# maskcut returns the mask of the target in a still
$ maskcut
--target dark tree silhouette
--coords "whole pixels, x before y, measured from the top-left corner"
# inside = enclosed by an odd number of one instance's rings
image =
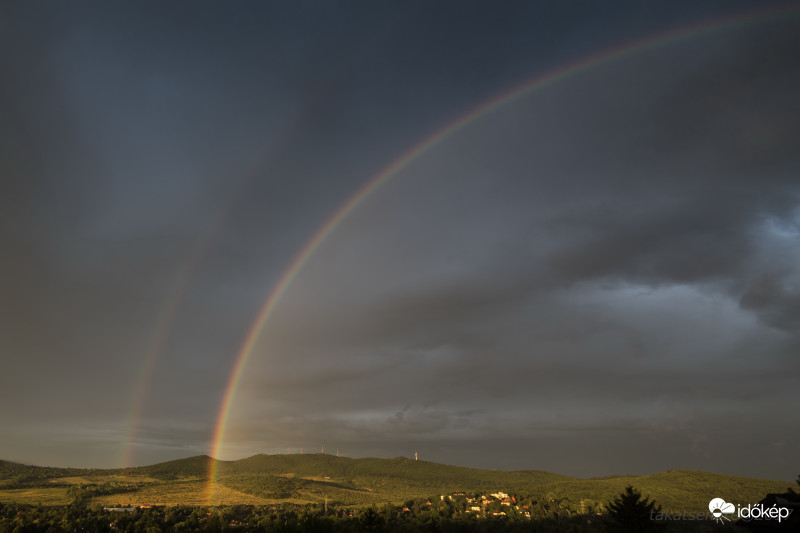
[[[617,498],[607,504],[608,513],[606,526],[608,531],[622,533],[634,533],[658,530],[660,523],[653,520],[656,514],[661,512],[661,506],[656,507],[654,502],[642,497],[641,493],[629,485]]]
[[[795,491],[794,487],[789,487],[787,490],[788,493],[791,494],[795,495],[800,493]],[[797,485],[800,486],[800,475],[798,475],[798,477],[796,481]]]
[[[375,533],[383,531],[385,524],[384,518],[378,513],[374,506],[373,506],[363,511],[359,518],[360,531]]]

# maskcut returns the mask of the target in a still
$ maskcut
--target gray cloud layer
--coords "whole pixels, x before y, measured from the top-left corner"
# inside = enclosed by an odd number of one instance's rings
[[[788,452],[799,437],[790,424],[798,376],[796,303],[798,215],[796,128],[799,117],[790,97],[800,80],[789,50],[798,50],[796,38],[760,28],[741,32],[725,48],[712,36],[639,55],[560,83],[481,120],[399,174],[332,237],[298,279],[263,338],[261,350],[253,361],[240,429],[244,435],[260,397],[264,399],[264,428],[279,444],[325,438],[386,455],[390,450],[431,449],[433,459],[447,461],[492,434],[495,448],[517,450],[509,459],[495,456],[480,463],[495,467],[539,467],[542,461],[555,461],[562,471],[602,473],[628,471],[630,456],[613,450],[630,445],[663,469],[681,465],[747,473],[791,467]],[[559,451],[564,447],[605,459],[573,466]],[[769,464],[735,467],[744,457],[764,454]],[[768,68],[754,58],[771,57]],[[694,53],[687,66],[679,60]],[[736,62],[743,57],[760,65]]]
[[[237,394],[223,454],[232,459],[251,453],[338,447],[349,456],[421,453],[428,460],[496,468],[536,468],[584,476],[688,468],[788,479],[796,477],[798,363],[800,194],[798,17],[790,14],[687,37],[582,71],[482,117],[406,167],[350,215],[302,268],[264,330]],[[523,5],[495,11],[479,5],[457,10],[410,5],[401,8],[246,7],[221,14],[205,4],[188,13],[146,5],[59,12],[5,6],[1,60],[9,83],[0,84],[1,152],[0,352],[3,356],[0,457],[42,464],[114,466],[126,452],[139,464],[207,452],[225,382],[245,334],[272,287],[314,232],[367,179],[432,131],[525,78],[656,31],[722,15],[719,7],[691,5],[576,13]],[[145,400],[135,425],[129,421],[140,398]]]

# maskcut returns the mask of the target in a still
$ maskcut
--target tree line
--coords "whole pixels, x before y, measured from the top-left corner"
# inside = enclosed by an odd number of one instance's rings
[[[52,507],[0,503],[0,533],[40,533],[117,532],[143,533],[200,532],[216,533],[252,531],[258,533],[407,533],[419,531],[442,533],[548,532],[573,533],[609,531],[617,533],[659,531],[665,532],[680,531],[710,532],[719,530],[720,526],[709,520],[690,522],[664,522],[653,518],[661,512],[661,507],[630,485],[615,498],[594,510],[579,513],[560,505],[556,498],[549,497],[533,505],[527,504],[520,507],[524,512],[515,511],[516,506],[498,507],[507,511],[495,511],[487,505],[478,513],[471,514],[459,513],[451,498],[410,500],[399,506],[390,504],[354,509],[317,504],[303,505],[254,506],[242,505],[211,507],[177,506],[110,510],[97,505],[87,505],[86,495],[119,488],[110,486],[84,487],[69,506]],[[797,530],[800,520],[799,512],[775,530],[773,522],[741,522],[725,525],[725,532]],[[800,508],[800,494],[791,488],[784,494],[779,495],[782,501]]]

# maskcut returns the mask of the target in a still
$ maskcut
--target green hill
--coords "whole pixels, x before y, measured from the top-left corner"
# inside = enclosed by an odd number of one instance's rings
[[[233,462],[222,463],[219,475],[246,473],[264,473],[276,475],[294,474],[299,477],[328,477],[370,487],[389,486],[413,486],[430,489],[463,490],[465,486],[479,489],[496,489],[499,484],[523,487],[533,484],[573,479],[568,476],[538,471],[523,471],[515,472],[478,469],[446,465],[424,461],[416,461],[401,457],[390,459],[364,458],[354,459],[318,454],[301,455],[259,455]]]
[[[660,504],[664,511],[707,511],[708,502],[715,497],[722,497],[727,501],[747,503],[756,503],[768,493],[784,493],[792,483],[778,481],[749,478],[689,470],[674,470],[645,476],[614,476],[592,479],[581,479],[575,478],[554,483],[545,483],[536,488],[540,492],[551,492],[572,503],[579,502],[583,499],[598,502],[608,502],[622,492],[626,486],[631,485]]]
[[[149,476],[159,479],[165,480],[192,477],[196,477],[203,478],[208,476],[212,463],[223,463],[206,455],[201,455],[182,459],[165,462],[143,467],[130,468],[119,471],[130,475]]]
[[[531,487],[545,482],[554,483],[572,478],[562,475],[536,471],[514,472],[474,469],[403,458],[383,459],[370,458],[354,459],[318,454],[299,455],[259,455],[233,462],[221,462],[218,472],[220,484],[248,494],[260,494],[266,476],[273,478],[269,485],[275,487],[275,477],[293,478],[291,488],[284,483],[279,490],[265,490],[268,494],[309,501],[322,501],[326,498],[332,502],[348,505],[395,502],[436,494],[447,494],[459,491],[478,493],[504,491],[524,491]]]
[[[575,509],[598,508],[615,497],[628,485],[632,485],[668,510],[704,510],[712,497],[722,497],[728,501],[755,503],[768,493],[785,492],[791,483],[685,470],[678,470],[644,476],[609,476],[601,478],[583,479],[541,471],[499,471],[452,466],[398,457],[391,459],[366,458],[356,459],[319,454],[297,455],[257,455],[236,461],[218,461],[208,456],[198,456],[142,467],[110,470],[38,467],[0,461],[0,502],[63,504],[83,498],[106,505],[122,504],[203,505],[208,503],[209,488],[208,477],[212,463],[216,462],[217,480],[212,492],[217,503],[269,504],[278,502],[317,503],[328,501],[331,505],[360,506],[390,502],[396,503],[461,492],[468,496],[503,491],[530,502],[559,500],[560,505]]]

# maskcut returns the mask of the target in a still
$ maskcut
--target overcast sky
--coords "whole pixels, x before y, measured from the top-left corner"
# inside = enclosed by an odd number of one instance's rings
[[[643,474],[685,468],[792,481],[800,471],[800,40],[800,9],[767,13],[768,2],[271,2],[3,3],[0,14],[0,458],[39,465],[111,467],[146,464],[210,452],[218,411],[237,355],[266,298],[318,229],[364,184],[435,131],[535,78],[677,30],[700,29],[578,70],[479,117],[410,162],[344,219],[299,271],[262,331],[234,397],[220,459],[236,459],[259,453],[329,451],[352,457],[400,455],[474,467],[545,470],[573,475]]]

